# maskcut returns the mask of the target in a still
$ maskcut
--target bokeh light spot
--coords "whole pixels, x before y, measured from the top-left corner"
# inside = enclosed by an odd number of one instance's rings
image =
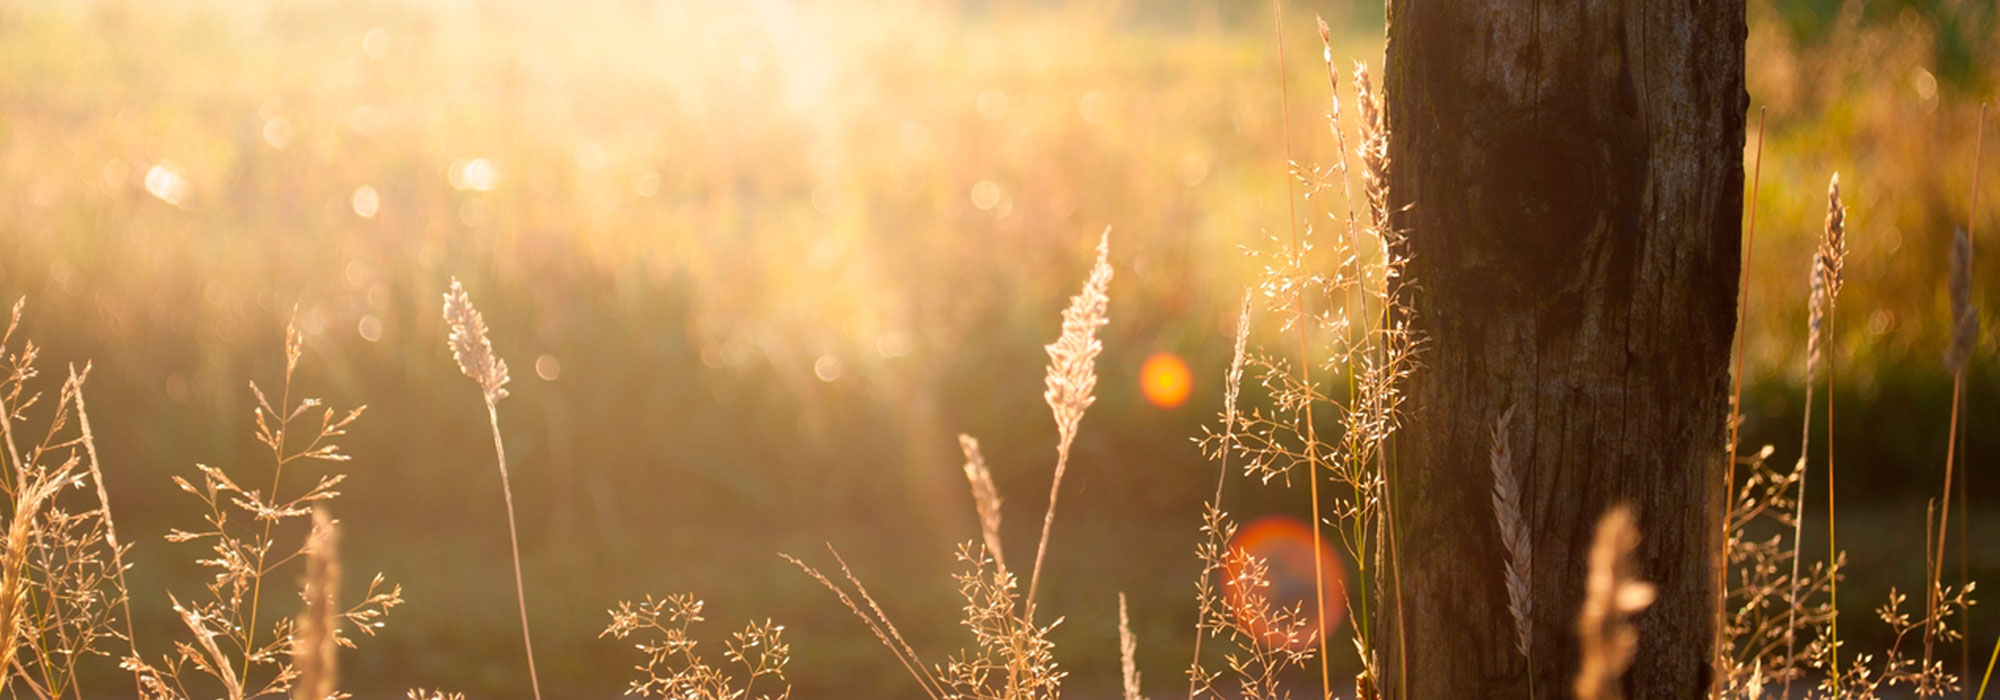
[[[361,317],[357,325],[357,332],[363,339],[369,342],[377,342],[381,339],[383,332],[383,325],[379,319],[370,313]]]
[[[814,362],[814,374],[821,380],[825,382],[832,382],[838,380],[844,373],[843,363],[836,357],[829,355],[822,355]]]
[[[379,195],[376,190],[369,186],[364,185],[355,189],[351,197],[351,206],[356,215],[364,219],[373,219],[379,211],[380,201]]]
[[[1243,552],[1266,563],[1268,586],[1255,591],[1245,590],[1242,561],[1233,557],[1224,573],[1227,578],[1227,600],[1239,622],[1271,648],[1305,649],[1313,646],[1314,640],[1304,637],[1287,637],[1281,630],[1267,628],[1266,619],[1254,613],[1253,597],[1262,596],[1273,610],[1298,606],[1309,631],[1318,611],[1312,603],[1315,586],[1312,531],[1303,522],[1287,516],[1271,515],[1258,520],[1240,530],[1228,545],[1231,550]],[[1321,541],[1319,566],[1323,579],[1321,605],[1329,618],[1322,628],[1328,637],[1341,622],[1345,604],[1345,584],[1341,559],[1329,542]]]
[[[1176,355],[1164,351],[1152,355],[1142,365],[1140,371],[1140,388],[1147,401],[1159,408],[1174,408],[1183,404],[1191,394],[1192,380],[1191,373],[1186,363]]]
[[[981,210],[990,210],[1000,203],[1002,192],[999,185],[989,180],[982,180],[975,184],[970,191],[970,199],[974,206]]]
[[[473,158],[475,159],[455,161],[449,172],[449,181],[456,190],[490,191],[495,187],[499,174],[492,162],[485,158]]]
[[[149,193],[161,200],[176,207],[184,207],[189,188],[186,181],[172,162],[164,161],[151,167],[147,172],[144,179],[144,186]]]
[[[288,120],[281,118],[273,118],[266,121],[262,129],[262,135],[267,144],[276,149],[283,150],[287,148],[293,139],[293,127]]]
[[[560,377],[561,367],[559,360],[552,355],[544,353],[537,358],[534,364],[534,369],[537,376],[546,381],[553,381]]]

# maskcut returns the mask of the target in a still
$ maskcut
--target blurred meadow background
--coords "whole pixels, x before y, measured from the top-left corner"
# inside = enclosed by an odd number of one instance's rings
[[[346,689],[368,698],[436,684],[485,698],[523,697],[503,513],[477,393],[451,361],[437,307],[454,275],[472,292],[515,376],[503,409],[540,670],[554,697],[613,697],[629,677],[630,643],[597,638],[615,601],[688,590],[708,599],[709,638],[766,616],[787,625],[798,697],[915,697],[917,690],[844,608],[776,553],[817,557],[833,542],[920,650],[960,645],[952,546],[978,536],[955,435],[978,435],[1010,512],[1009,541],[1028,542],[1045,501],[1055,433],[1041,396],[1046,344],[1108,225],[1115,270],[1097,403],[1083,423],[1051,552],[1045,607],[1069,618],[1054,634],[1073,698],[1114,697],[1118,686],[1115,595],[1129,594],[1141,666],[1158,695],[1184,682],[1200,511],[1215,474],[1190,441],[1217,412],[1238,302],[1257,265],[1237,251],[1287,227],[1278,67],[1269,5],[1215,0],[841,3],[802,0],[519,2],[0,1],[0,301],[28,298],[25,328],[52,367],[92,360],[93,418],[123,536],[133,543],[132,597],[143,651],[158,655],[175,620],[163,591],[197,588],[208,575],[166,531],[199,525],[195,504],[168,481],[200,464],[251,467],[269,456],[252,438],[250,380],[278,381],[288,319],[306,333],[300,387],[335,404],[370,406],[344,443],[354,458],[339,506],[350,578],[385,571],[410,600],[347,664]],[[1974,579],[2000,580],[2000,394],[1993,310],[2000,293],[2000,195],[1968,213],[1976,104],[1994,96],[2000,50],[1992,1],[1752,0],[1749,19],[1750,164],[1759,108],[1769,109],[1747,319],[1744,444],[1796,458],[1808,264],[1836,169],[1848,203],[1849,281],[1834,328],[1835,426],[1852,615],[1923,578],[1923,560],[1906,551],[1945,449],[1946,246],[1953,227],[1978,216],[1976,301],[1984,318],[1966,404]],[[1328,89],[1313,13],[1333,25],[1335,60],[1381,62],[1380,6],[1287,1],[1283,30],[1296,158],[1325,164],[1337,156],[1325,123]],[[1233,486],[1225,505],[1241,518],[1305,511],[1297,491]],[[1970,618],[1980,659],[2000,619],[1983,605]],[[1873,624],[1853,624],[1849,646],[1880,649]],[[91,684],[115,688],[119,672],[106,661]],[[1311,201],[1307,217],[1342,205]]]

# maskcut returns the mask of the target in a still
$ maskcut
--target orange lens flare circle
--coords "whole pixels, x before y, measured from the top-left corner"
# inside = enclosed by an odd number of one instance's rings
[[[1229,556],[1225,559],[1226,599],[1237,622],[1268,649],[1304,650],[1317,644],[1312,625],[1319,612],[1312,603],[1315,588],[1312,532],[1305,523],[1289,516],[1268,515],[1239,530],[1229,543]],[[1321,603],[1329,619],[1323,628],[1328,635],[1341,623],[1345,610],[1345,586],[1343,568],[1337,552],[1323,538],[1320,548],[1324,593]]]
[[[1159,408],[1174,408],[1183,404],[1190,396],[1192,385],[1192,377],[1188,364],[1173,353],[1160,352],[1152,355],[1140,367],[1140,384],[1142,393],[1148,402]]]

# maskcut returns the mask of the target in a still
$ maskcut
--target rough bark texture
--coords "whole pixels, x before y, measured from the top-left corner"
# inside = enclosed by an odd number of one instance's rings
[[[1490,506],[1489,433],[1501,412],[1517,406],[1510,436],[1532,536],[1534,692],[1541,698],[1569,697],[1578,651],[1575,628],[1594,523],[1616,501],[1630,502],[1640,515],[1639,573],[1659,586],[1660,598],[1636,620],[1642,639],[1625,687],[1632,698],[1698,698],[1706,691],[1713,629],[1728,373],[1740,255],[1745,110],[1743,0],[1542,4],[1510,0],[1391,0],[1386,92],[1389,110],[1395,223],[1407,233],[1416,326],[1429,338],[1421,369],[1413,377],[1394,483],[1406,638],[1397,644],[1395,609],[1384,605],[1378,628],[1387,698],[1526,698],[1530,671],[1515,645],[1502,569],[1505,556]]]

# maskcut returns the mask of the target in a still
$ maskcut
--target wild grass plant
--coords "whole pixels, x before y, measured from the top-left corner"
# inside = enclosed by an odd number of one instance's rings
[[[497,410],[497,402],[508,395],[505,385],[510,381],[507,363],[494,353],[482,315],[475,309],[459,281],[454,278],[444,296],[443,315],[450,332],[448,345],[461,371],[480,387],[487,411],[506,510],[510,548],[527,670],[534,696],[539,700],[541,693],[539,676],[536,671],[525,589],[521,568],[519,536],[515,516],[514,501]]]
[[[176,474],[174,484],[201,502],[203,526],[190,530],[176,529],[167,536],[168,543],[205,545],[207,554],[196,563],[213,570],[213,578],[198,596],[167,595],[187,635],[173,643],[173,651],[149,662],[135,650],[124,662],[148,698],[183,699],[220,695],[228,700],[291,695],[302,679],[316,687],[333,688],[331,657],[322,652],[303,655],[312,664],[304,669],[294,664],[295,643],[353,648],[355,643],[342,627],[373,636],[390,610],[403,603],[401,585],[389,585],[378,573],[351,607],[333,608],[330,553],[333,522],[323,510],[338,497],[347,475],[323,469],[350,460],[337,442],[362,415],[365,406],[340,413],[317,398],[302,398],[295,381],[303,352],[304,335],[293,325],[287,327],[284,342],[284,369],[275,404],[253,380],[249,389],[255,398],[254,435],[271,456],[267,488],[244,487],[229,470],[198,464],[200,485]],[[278,575],[295,571],[307,564],[309,602],[311,635],[300,639],[293,616],[264,614],[265,589],[290,583]],[[289,486],[283,476],[291,466],[295,477]],[[301,475],[296,472],[317,466],[321,472]]]

